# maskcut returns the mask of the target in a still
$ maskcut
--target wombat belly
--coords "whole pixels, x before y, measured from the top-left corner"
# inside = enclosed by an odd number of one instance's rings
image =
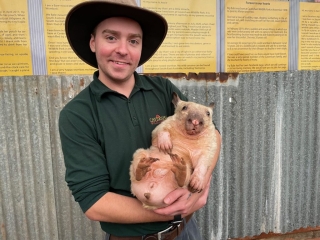
[[[150,166],[150,170],[142,180],[138,181],[132,182],[131,186],[131,190],[134,195],[143,203],[145,208],[154,209],[164,207],[166,206],[163,201],[165,196],[172,191],[179,187],[175,179],[172,170],[171,172],[170,162],[163,161],[159,161],[154,163]]]

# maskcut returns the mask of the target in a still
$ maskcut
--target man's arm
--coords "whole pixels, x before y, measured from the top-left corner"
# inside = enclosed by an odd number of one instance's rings
[[[145,209],[142,205],[140,201],[134,198],[129,197],[110,192],[108,192],[103,196],[93,205],[84,213],[90,220],[107,222],[122,223],[137,223],[150,222],[165,221],[169,221],[173,220],[173,216],[167,216],[158,214],[152,211]]]

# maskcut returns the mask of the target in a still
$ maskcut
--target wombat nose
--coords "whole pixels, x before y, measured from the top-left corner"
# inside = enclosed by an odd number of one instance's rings
[[[195,125],[199,125],[199,121],[195,119],[193,121],[192,119],[192,124]]]
[[[151,194],[149,193],[144,193],[145,198],[149,200]]]

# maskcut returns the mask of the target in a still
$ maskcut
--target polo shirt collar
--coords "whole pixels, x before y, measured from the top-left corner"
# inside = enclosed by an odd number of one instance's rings
[[[101,101],[101,99],[104,94],[113,93],[115,92],[102,83],[99,79],[99,73],[97,70],[93,75],[93,80],[90,84],[90,88],[97,100],[97,101]],[[151,90],[154,88],[153,87],[148,81],[144,81],[140,75],[136,72],[134,72],[135,82],[134,89],[131,91],[134,92],[140,90]]]

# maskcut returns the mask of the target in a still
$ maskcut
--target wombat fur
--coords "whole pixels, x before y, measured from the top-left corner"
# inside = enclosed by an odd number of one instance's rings
[[[161,208],[166,206],[163,200],[166,195],[177,188],[188,188],[190,192],[201,192],[205,186],[204,179],[208,169],[213,162],[216,149],[217,149],[216,131],[212,120],[213,110],[213,103],[208,107],[192,102],[186,102],[181,100],[175,92],[172,101],[175,106],[175,111],[174,115],[170,116],[155,128],[152,133],[152,146],[148,149],[139,149],[134,153],[132,162],[130,168],[131,190],[134,195],[142,202],[144,207],[150,209],[154,209]]]

